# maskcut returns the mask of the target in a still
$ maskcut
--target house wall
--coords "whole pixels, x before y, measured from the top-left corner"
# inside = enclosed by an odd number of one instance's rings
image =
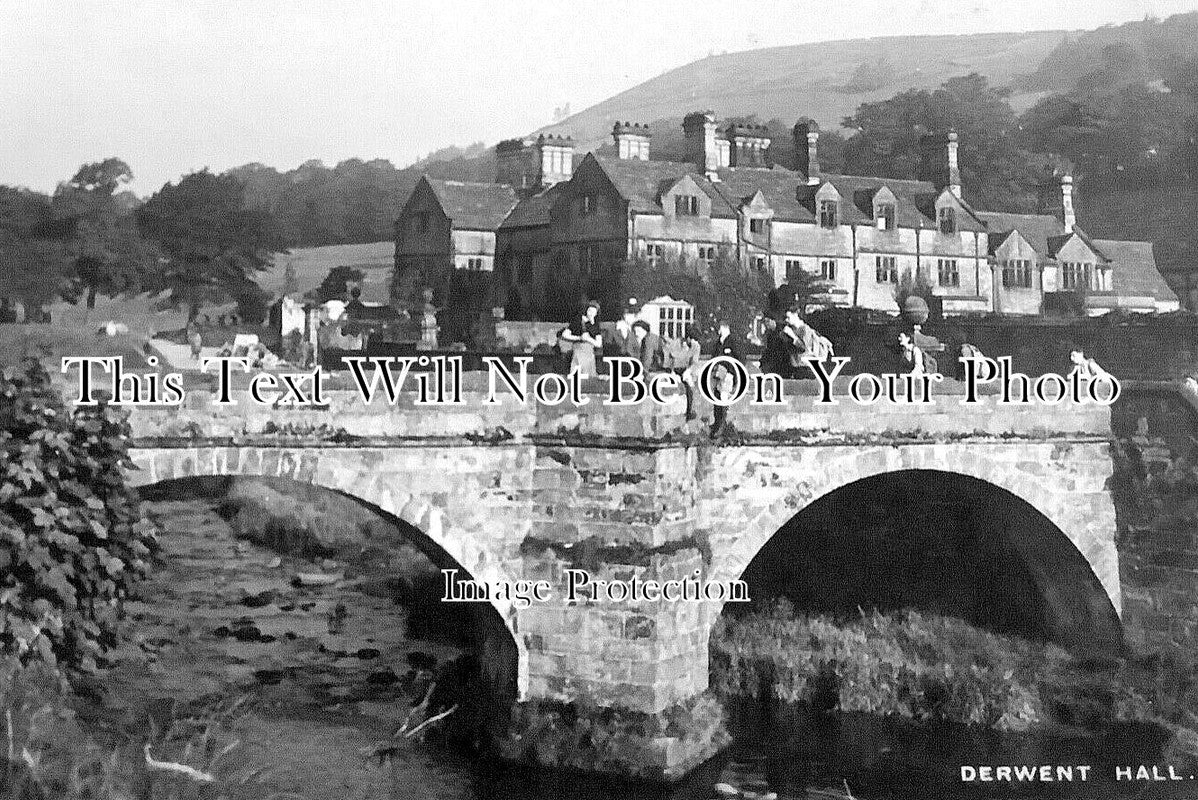
[[[645,245],[652,243],[664,245],[667,257],[684,256],[687,261],[697,259],[699,245],[728,245],[735,246],[737,238],[737,220],[733,219],[702,217],[676,217],[672,215],[637,214],[632,219],[631,227],[636,247],[634,255],[642,255],[645,251]]]
[[[419,183],[401,213],[395,224],[396,237],[395,260],[396,274],[393,289],[394,296],[409,302],[418,302],[423,285],[436,286],[443,281],[450,268],[453,252],[453,234],[451,222],[442,210],[435,197],[425,184]],[[422,228],[419,222],[420,214],[428,214],[428,228]]]
[[[1066,262],[1077,262],[1089,264],[1091,268],[1097,270],[1102,263],[1095,252],[1078,236],[1074,236],[1065,243],[1056,254],[1057,267],[1054,277],[1054,288],[1050,290],[1046,286],[1046,291],[1064,291],[1062,270],[1060,265]],[[1106,269],[1105,290],[1111,289],[1111,281],[1110,270]]]
[[[915,276],[917,268],[917,230],[910,228],[900,228],[884,231],[874,226],[859,226],[856,230],[856,241],[857,249],[855,265],[858,272],[857,305],[868,308],[897,312],[898,307],[894,297],[898,282],[877,281],[877,261],[879,257],[894,257],[899,282],[907,275]]]
[[[625,202],[620,197],[615,189],[597,167],[585,164],[564,187],[550,210],[550,236],[554,250],[560,246],[585,242],[628,241],[628,220]],[[583,200],[587,196],[595,197],[596,207],[592,213],[584,214],[582,210]]]
[[[1041,289],[1042,271],[1040,256],[1034,249],[1021,235],[1015,234],[1007,238],[994,254],[992,266],[995,292],[994,311],[1007,314],[1039,314],[1042,309],[1042,293]],[[1002,275],[1004,263],[1010,260],[1029,260],[1032,266],[1031,288],[1007,287],[1002,286]]]
[[[470,269],[470,259],[482,259],[481,271],[493,272],[496,244],[496,233],[488,231],[458,230],[454,229],[452,233],[452,255],[454,267],[462,270]]]
[[[551,256],[551,232],[548,225],[522,228],[501,228],[496,235],[495,278],[496,303],[509,309],[509,319],[542,318],[545,312],[547,282],[550,274]]]
[[[992,289],[987,258],[987,243],[983,232],[961,231],[951,234],[926,229],[919,231],[919,274],[925,276],[932,285],[934,296],[984,297],[988,311],[991,300]],[[957,259],[960,285],[956,287],[940,285],[938,279],[939,259]]]

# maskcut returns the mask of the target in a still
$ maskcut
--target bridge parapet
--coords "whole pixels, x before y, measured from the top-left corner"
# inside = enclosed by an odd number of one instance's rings
[[[179,407],[138,407],[130,417],[136,440],[253,440],[285,438],[298,443],[336,441],[340,443],[415,440],[460,440],[478,444],[523,440],[565,439],[577,444],[589,440],[638,440],[648,447],[693,442],[701,427],[685,424],[683,399],[678,397],[665,404],[611,405],[599,381],[588,382],[581,406],[567,400],[561,404],[519,403],[510,395],[500,395],[498,403],[489,403],[480,375],[465,385],[461,404],[419,405],[412,393],[401,395],[393,406],[379,398],[369,404],[355,391],[327,391],[324,406],[265,406],[254,402],[246,392],[232,394],[233,404],[219,405],[213,392],[193,391]],[[730,408],[729,419],[736,429],[751,438],[810,444],[851,440],[1003,437],[1008,438],[1106,438],[1110,436],[1110,408],[1094,404],[1002,405],[994,394],[981,395],[977,404],[962,405],[960,387],[937,388],[932,405],[915,405],[885,401],[866,406],[853,402],[838,383],[835,405],[817,404],[813,382],[787,381],[783,403],[758,406],[742,401]]]

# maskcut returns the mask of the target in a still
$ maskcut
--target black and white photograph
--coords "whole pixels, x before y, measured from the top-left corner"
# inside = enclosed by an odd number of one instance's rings
[[[506,0],[0,0],[0,800],[1198,800],[1198,0],[841,0]]]

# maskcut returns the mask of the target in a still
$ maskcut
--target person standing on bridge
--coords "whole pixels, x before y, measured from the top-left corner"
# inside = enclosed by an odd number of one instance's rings
[[[719,337],[714,350],[714,355],[733,359],[743,364],[745,360],[742,347],[732,335],[730,325],[726,320],[720,320],[717,328]],[[712,388],[716,397],[720,398],[732,394],[734,380],[732,371],[723,367],[718,367],[715,371],[715,384]],[[726,428],[728,406],[715,405],[713,411],[713,423],[710,433],[713,438],[720,436]]]
[[[680,377],[686,398],[686,421],[693,421],[696,417],[694,406],[694,394],[701,356],[701,346],[695,325],[687,325],[683,339],[670,341],[666,348],[664,367]]]
[[[596,372],[596,351],[602,349],[602,331],[597,321],[600,308],[599,302],[591,300],[578,317],[558,334],[561,341],[569,343],[571,348],[571,360],[569,368],[570,373],[577,371],[582,378],[588,378]]]
[[[802,305],[795,302],[787,309],[782,330],[782,341],[786,348],[792,377],[796,378],[805,374],[807,370],[804,359],[812,358],[821,363],[825,362],[835,354],[830,340],[820,334],[801,317]]]
[[[1070,353],[1070,361],[1072,365],[1072,370],[1077,370],[1082,378],[1095,378],[1107,375],[1107,371],[1099,365],[1095,359],[1086,357],[1084,351],[1079,347],[1074,347]]]

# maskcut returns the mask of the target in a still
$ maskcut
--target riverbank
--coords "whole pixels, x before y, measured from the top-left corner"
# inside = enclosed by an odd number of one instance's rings
[[[1118,765],[1168,764],[1183,775],[1198,774],[1198,735],[1183,723],[1195,717],[1183,699],[1166,688],[1193,679],[1193,664],[1156,659],[1076,657],[1053,645],[990,633],[957,619],[917,613],[863,613],[849,620],[802,613],[782,602],[771,611],[721,621],[712,637],[712,688],[726,705],[738,753],[766,754],[772,765],[771,785],[779,789],[846,781],[868,797],[887,797],[900,788],[928,796],[950,796],[976,787],[962,785],[962,765],[1017,764],[1088,764],[1095,784],[1113,785]]]
[[[466,652],[458,643],[413,640],[407,628],[407,614],[388,593],[343,561],[286,556],[238,538],[214,500],[148,502],[147,509],[162,528],[160,553],[153,572],[127,607],[125,629],[131,637],[111,653],[102,675],[77,687],[78,696],[62,706],[73,721],[70,729],[57,728],[38,768],[38,776],[70,798],[72,773],[103,772],[112,792],[99,797],[123,797],[122,789],[143,788],[147,797],[225,797],[234,800],[269,797],[383,799],[409,795],[412,786],[432,786],[462,797],[473,779],[469,763],[413,737],[393,736],[414,705],[425,696],[440,667]],[[155,761],[184,765],[213,778],[213,782],[145,769],[144,742]]]

